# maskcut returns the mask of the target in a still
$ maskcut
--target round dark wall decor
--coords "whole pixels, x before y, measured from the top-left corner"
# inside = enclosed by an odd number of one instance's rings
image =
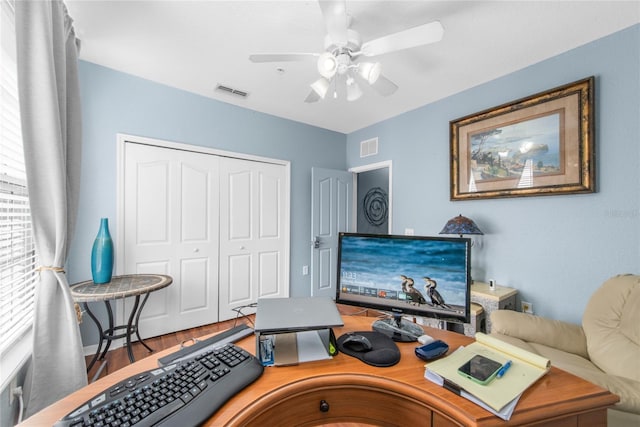
[[[388,213],[388,201],[387,194],[381,187],[374,187],[368,191],[363,200],[363,212],[364,216],[369,223],[376,226],[380,226],[384,224],[387,219]]]

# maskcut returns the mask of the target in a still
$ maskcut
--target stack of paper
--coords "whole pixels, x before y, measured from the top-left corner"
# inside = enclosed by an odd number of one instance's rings
[[[481,333],[477,333],[475,342],[468,346],[460,348],[450,355],[426,365],[425,377],[430,380],[470,400],[506,420],[510,418],[521,394],[548,371],[550,367],[550,360],[543,357]],[[485,385],[479,384],[463,376],[458,372],[458,368],[468,361],[476,354],[482,355],[503,364],[511,360],[511,366],[502,378],[496,379]]]

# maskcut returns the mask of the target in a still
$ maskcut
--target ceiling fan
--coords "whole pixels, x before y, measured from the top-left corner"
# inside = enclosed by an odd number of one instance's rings
[[[295,53],[253,54],[248,57],[254,63],[297,61],[316,59],[320,78],[310,85],[312,90],[304,101],[308,103],[316,102],[325,97],[333,85],[333,96],[337,97],[338,90],[346,89],[347,100],[354,101],[363,96],[359,83],[368,84],[381,95],[388,96],[394,93],[399,87],[381,74],[382,65],[378,62],[359,61],[361,57],[373,57],[400,50],[407,49],[440,41],[444,32],[441,22],[435,21],[368,41],[363,43],[359,34],[350,28],[350,18],[347,14],[345,0],[318,0],[327,32],[325,39],[325,51],[321,53]]]

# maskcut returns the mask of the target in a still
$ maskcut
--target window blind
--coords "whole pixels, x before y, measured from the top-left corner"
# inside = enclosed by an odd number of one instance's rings
[[[12,2],[1,0],[1,28],[0,43],[1,47],[0,76],[0,222],[0,337],[0,354],[10,347],[32,324],[35,287],[37,280],[35,247],[33,239],[21,131],[17,83],[15,29]]]

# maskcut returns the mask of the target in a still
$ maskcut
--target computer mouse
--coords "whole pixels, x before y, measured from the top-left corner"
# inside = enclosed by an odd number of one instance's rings
[[[343,346],[357,352],[366,352],[372,349],[371,341],[370,343],[369,339],[361,335],[355,334],[349,334],[346,338],[342,343]]]

